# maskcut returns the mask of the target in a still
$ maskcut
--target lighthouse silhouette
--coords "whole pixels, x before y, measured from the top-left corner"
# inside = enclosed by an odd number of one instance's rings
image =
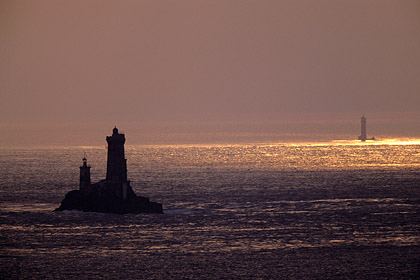
[[[125,142],[125,135],[119,133],[117,128],[114,127],[112,136],[107,136],[106,140],[108,144],[108,152],[107,167],[106,180],[113,182],[127,182],[127,162],[125,158],[124,146]]]
[[[367,139],[366,128],[366,117],[363,115],[361,118],[361,135],[359,136],[359,140],[364,141],[368,140]]]
[[[369,140],[375,140],[375,137],[369,138],[367,138],[366,119],[367,118],[363,115],[362,114],[361,121],[361,135],[357,138],[360,140],[364,142],[364,141]]]
[[[127,163],[124,150],[125,139],[125,135],[118,132],[118,128],[114,127],[112,135],[105,138],[108,144],[108,153],[106,179],[100,181],[92,184],[90,177],[90,167],[87,163],[86,154],[83,160],[83,164],[80,168],[80,179],[79,190],[73,190],[67,193],[60,206],[54,211],[74,210],[78,210],[90,212],[113,213],[117,214],[136,213],[163,213],[162,204],[150,201],[148,197],[137,196],[131,187],[130,182],[127,178]]]

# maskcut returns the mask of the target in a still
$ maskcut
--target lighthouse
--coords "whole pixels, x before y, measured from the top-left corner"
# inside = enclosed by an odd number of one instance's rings
[[[163,213],[162,204],[150,201],[148,197],[137,196],[130,185],[130,181],[127,178],[127,164],[124,151],[125,135],[120,133],[115,126],[111,136],[107,136],[106,140],[108,144],[108,153],[106,179],[100,181],[92,184],[90,176],[90,167],[87,163],[86,157],[83,158],[83,163],[80,167],[80,179],[79,190],[73,190],[67,193],[60,206],[54,211],[73,210],[78,210],[92,212],[124,214],[129,213]]]
[[[81,167],[80,165],[80,180],[79,187],[81,191],[86,190],[91,184],[90,173],[90,169],[91,167],[87,165],[87,160],[85,156],[82,161],[83,163]]]
[[[368,140],[367,139],[366,128],[366,117],[363,115],[361,118],[361,135],[359,136],[359,140],[364,141]]]
[[[107,136],[106,140],[108,144],[108,150],[107,167],[106,180],[110,182],[127,182],[127,167],[124,150],[125,139],[125,135],[119,133],[117,128],[114,127],[112,136]]]
[[[362,114],[361,121],[361,135],[357,138],[360,140],[364,142],[364,141],[369,140],[375,140],[375,137],[369,138],[369,139],[367,138],[366,125],[366,117],[363,115]]]

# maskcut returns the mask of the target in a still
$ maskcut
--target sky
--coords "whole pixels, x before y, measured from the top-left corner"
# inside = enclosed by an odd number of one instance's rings
[[[357,112],[357,119],[362,112],[419,112],[420,99],[420,0],[351,0],[254,1],[214,0],[169,1],[49,0],[0,0],[0,126],[22,126],[43,123],[53,124],[68,123],[74,124],[105,122],[111,123],[164,121],[231,120],[263,119],[290,113],[336,113]]]

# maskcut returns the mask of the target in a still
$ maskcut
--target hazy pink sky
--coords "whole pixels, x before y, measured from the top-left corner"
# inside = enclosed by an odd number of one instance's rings
[[[56,0],[28,1],[0,0],[0,120],[2,124],[52,121],[108,121],[112,122],[168,120],[182,116],[186,119],[250,113],[257,115],[290,112],[353,112],[420,111],[420,0],[388,0],[250,1],[198,1],[128,1],[80,0],[62,1]]]

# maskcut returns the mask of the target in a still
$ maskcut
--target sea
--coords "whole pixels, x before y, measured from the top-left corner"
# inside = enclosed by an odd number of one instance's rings
[[[383,139],[378,141],[334,140],[322,142],[275,142],[207,144],[126,145],[128,176],[136,193],[163,204],[164,214],[132,214],[120,215],[72,211],[54,212],[67,192],[78,188],[79,169],[85,155],[91,168],[93,182],[104,179],[106,171],[106,149],[105,145],[88,146],[8,147],[0,148],[0,279],[420,279],[420,139]]]

